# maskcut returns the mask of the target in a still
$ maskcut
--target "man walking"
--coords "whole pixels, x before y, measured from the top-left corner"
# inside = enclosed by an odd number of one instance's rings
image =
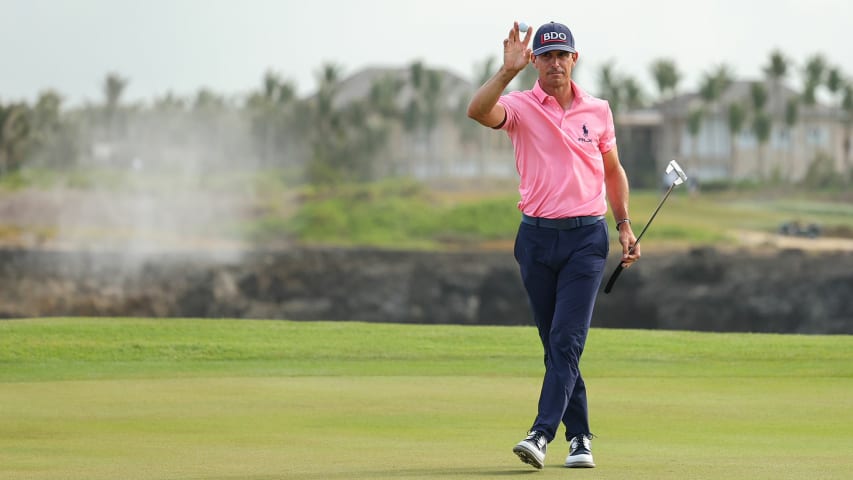
[[[564,423],[570,448],[565,463],[566,467],[595,467],[591,451],[586,389],[579,367],[609,248],[607,225],[604,220],[609,200],[622,248],[622,263],[627,267],[640,257],[640,247],[629,253],[636,240],[628,215],[629,187],[627,177],[618,157],[612,114],[608,103],[584,92],[570,77],[578,58],[573,35],[567,26],[553,22],[543,25],[536,31],[530,49],[531,29],[522,40],[517,21],[505,39],[503,65],[496,74],[477,90],[468,106],[468,116],[485,126],[506,131],[514,146],[517,168],[520,178],[518,208],[523,212],[514,251],[544,349],[545,371],[536,418],[527,436],[512,449],[521,460],[537,468],[543,468],[547,444],[555,438],[560,423]],[[501,95],[513,78],[531,62],[538,72],[538,80],[531,90]]]

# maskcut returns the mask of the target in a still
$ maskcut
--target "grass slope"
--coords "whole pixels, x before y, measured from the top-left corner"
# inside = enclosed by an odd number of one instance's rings
[[[76,170],[63,173],[46,170],[27,170],[0,177],[0,198],[20,206],[0,217],[0,245],[30,245],[34,238],[49,247],[52,243],[89,245],[94,237],[124,245],[132,235],[137,241],[166,240],[169,245],[232,245],[244,242],[257,246],[306,245],[366,246],[399,249],[511,248],[519,223],[517,180],[470,180],[430,185],[403,179],[388,179],[370,183],[337,185],[327,188],[292,185],[293,172],[271,171],[213,173],[186,185],[179,176],[147,171],[127,177],[114,170]],[[822,226],[824,236],[853,238],[853,204],[846,189],[816,192],[802,187],[765,186],[761,187],[739,187],[726,190],[705,190],[693,196],[684,188],[676,189],[646,236],[648,248],[668,248],[673,245],[742,245],[744,232],[763,235],[777,232],[781,224],[794,221]],[[640,231],[663,195],[661,189],[634,189],[631,193],[631,213],[636,233]],[[181,198],[169,197],[170,221],[152,223],[130,206],[182,190]],[[140,219],[130,231],[92,210],[107,198],[113,198],[110,218]],[[181,218],[188,212],[197,212],[196,202],[211,203],[222,213],[211,223],[202,218]],[[59,228],[55,218],[67,218]]]
[[[475,188],[445,191],[431,190],[417,183],[385,181],[367,185],[353,185],[330,191],[306,193],[304,203],[292,218],[285,220],[280,216],[266,217],[244,226],[256,239],[279,238],[285,233],[306,244],[363,245],[397,248],[435,248],[512,242],[515,237],[519,221],[517,188],[512,183],[479,191]],[[692,195],[684,189],[676,190],[646,236],[651,244],[668,243],[736,245],[742,231],[775,233],[783,223],[798,221],[805,225],[815,223],[823,226],[825,234],[849,236],[853,209],[849,201],[806,191],[768,189],[709,192]],[[663,192],[659,190],[636,190],[631,192],[631,211],[635,232],[639,233],[661,199]]]
[[[49,319],[0,322],[0,479],[419,479],[536,478],[655,479],[714,478],[747,479],[849,478],[853,456],[853,336],[748,335],[593,329],[582,365],[590,392],[597,469],[568,472],[560,466],[568,448],[560,438],[551,444],[546,468],[538,473],[517,461],[509,451],[533,419],[542,366],[534,328],[393,325],[229,320]]]

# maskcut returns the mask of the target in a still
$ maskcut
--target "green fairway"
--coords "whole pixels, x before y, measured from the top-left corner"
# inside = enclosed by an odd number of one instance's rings
[[[510,451],[533,420],[542,369],[537,333],[533,327],[488,327],[231,320],[43,319],[0,322],[0,479],[434,479],[534,478],[645,479],[848,479],[853,471],[853,336],[758,335],[592,329],[582,365],[589,391],[597,469],[569,470],[561,467],[568,448],[560,437],[550,445],[545,469],[540,472],[520,463]]]

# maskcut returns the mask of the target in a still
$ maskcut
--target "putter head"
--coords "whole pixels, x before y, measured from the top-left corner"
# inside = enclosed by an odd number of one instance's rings
[[[671,160],[668,165],[666,169],[666,173],[669,174],[674,172],[676,174],[676,178],[672,181],[674,185],[679,185],[683,183],[687,180],[687,176],[682,169],[675,160]]]

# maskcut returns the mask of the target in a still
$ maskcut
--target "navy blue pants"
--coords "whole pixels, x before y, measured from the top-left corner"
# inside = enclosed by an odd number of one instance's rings
[[[579,364],[589,329],[595,300],[602,278],[609,247],[609,242],[606,222],[602,220],[595,224],[568,230],[560,230],[521,223],[515,245],[515,254],[544,350],[545,371],[536,419],[531,429],[544,432],[549,442],[554,439],[560,423],[565,424],[567,440],[579,434],[591,435],[585,385],[579,369]]]

